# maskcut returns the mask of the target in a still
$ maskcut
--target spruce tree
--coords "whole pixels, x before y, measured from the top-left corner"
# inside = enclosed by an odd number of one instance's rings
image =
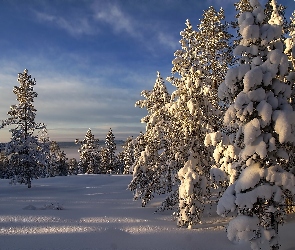
[[[101,147],[99,155],[100,157],[100,172],[101,174],[105,174],[110,173],[109,162],[110,162],[109,158],[108,149],[107,151],[106,147]]]
[[[124,169],[123,174],[132,174],[133,170],[132,167],[135,161],[134,156],[134,150],[133,137],[131,136],[132,137],[128,137],[124,143],[123,147],[122,145],[123,151],[123,155]]]
[[[69,158],[68,165],[68,171],[69,175],[77,175],[78,173],[78,162],[77,162],[76,158],[71,158],[70,160]]]
[[[231,49],[229,43],[231,36],[227,31],[227,25],[224,20],[224,15],[223,10],[217,11],[212,7],[203,13],[203,18],[197,30],[193,29],[191,23],[187,20],[186,25],[186,29],[180,33],[182,37],[180,41],[181,45],[181,49],[176,51],[172,70],[173,76],[167,79],[177,88],[172,94],[169,111],[173,119],[174,139],[178,144],[175,143],[174,150],[177,160],[181,168],[178,172],[178,177],[181,182],[179,188],[178,226],[193,227],[193,225],[201,222],[202,213],[206,204],[210,202],[210,170],[212,163],[212,157],[211,148],[206,148],[204,144],[204,140],[207,133],[216,131],[221,124],[220,118],[222,114],[218,104],[217,93],[217,88],[224,79],[227,69],[232,63]]]
[[[135,156],[135,160],[133,172],[133,179],[129,185],[129,189],[134,192],[134,199],[141,199],[143,207],[154,197],[154,194],[160,194],[168,192],[168,186],[166,182],[172,179],[167,174],[167,162],[169,161],[166,154],[167,150],[167,138],[165,138],[167,123],[166,110],[165,112],[166,105],[171,100],[164,82],[159,72],[157,72],[157,78],[153,88],[151,91],[145,90],[140,94],[146,98],[136,102],[136,106],[147,109],[148,114],[141,121],[146,124],[146,130],[145,134],[140,134],[138,138],[137,137],[134,144],[135,150],[134,154]],[[142,151],[137,151],[139,149]]]
[[[282,35],[283,31],[284,19],[280,14],[275,1],[271,1],[272,11],[270,18],[265,16],[265,10],[257,0],[251,0],[250,4],[253,10],[241,12],[238,18],[239,30],[241,37],[239,45],[235,49],[234,54],[239,57],[239,65],[228,70],[224,83],[219,88],[220,98],[228,98],[231,104],[226,111],[224,118],[227,134],[220,135],[220,143],[224,142],[232,148],[230,158],[234,159],[233,163],[224,170],[230,175],[231,183],[219,201],[217,209],[218,214],[225,215],[230,212],[237,211],[237,216],[231,220],[227,229],[228,238],[233,241],[246,240],[250,241],[252,249],[259,249],[265,238],[269,243],[270,249],[274,250],[279,249],[278,234],[278,224],[283,222],[285,199],[289,193],[295,195],[295,176],[288,171],[287,162],[292,149],[295,143],[295,113],[290,103],[291,86],[295,83],[286,81],[290,72],[287,56],[284,52],[284,40]],[[221,164],[225,158],[219,157]],[[219,155],[218,149],[214,154]]]
[[[44,163],[42,168],[43,170],[42,174],[41,172],[41,177],[50,177],[51,169],[52,167],[50,149],[50,145],[51,141],[49,137],[48,132],[46,128],[43,129],[38,132],[38,140],[40,144],[40,146],[38,146],[38,150],[42,148],[44,153],[43,156],[44,159],[43,162]]]
[[[99,174],[100,172],[100,167],[99,146],[99,139],[95,139],[94,134],[93,136],[92,132],[90,128],[86,133],[85,138],[82,140],[76,139],[75,142],[76,144],[80,144],[80,148],[78,151],[80,155],[80,158],[78,163],[79,173],[86,174],[84,173],[91,174]]]
[[[5,151],[6,154],[9,158],[9,164],[12,169],[10,177],[15,178],[18,182],[26,184],[30,189],[32,179],[39,177],[43,170],[39,168],[43,165],[44,158],[43,155],[42,146],[40,149],[37,135],[34,134],[34,130],[43,129],[46,125],[35,122],[36,110],[33,104],[34,100],[37,96],[37,92],[34,92],[34,87],[36,83],[35,79],[32,79],[26,68],[23,72],[18,74],[18,78],[19,86],[14,86],[13,92],[17,97],[18,104],[10,106],[9,117],[2,122],[1,128],[12,125],[16,126],[10,130],[11,134],[11,141],[7,143]]]
[[[50,144],[50,175],[53,176],[66,176],[68,173],[68,166],[67,162],[66,153],[60,149],[60,148],[59,144],[55,141],[51,141]]]
[[[105,146],[106,152],[108,156],[108,161],[107,172],[116,172],[116,155],[115,157],[116,148],[115,137],[113,133],[111,127],[110,129],[106,136],[105,142]]]

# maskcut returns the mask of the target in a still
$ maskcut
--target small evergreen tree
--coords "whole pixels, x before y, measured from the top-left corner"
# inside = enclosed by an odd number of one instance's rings
[[[76,158],[71,158],[70,160],[69,158],[68,165],[68,171],[69,175],[77,175],[78,173],[78,162],[77,162]]]
[[[115,136],[114,135],[111,128],[110,129],[106,136],[105,142],[105,146],[106,152],[108,156],[108,161],[107,172],[116,172],[116,166],[115,168],[116,162],[116,158],[115,154],[116,150]]]
[[[132,174],[132,167],[135,161],[134,156],[134,150],[133,137],[131,136],[132,137],[128,137],[124,143],[123,147],[122,145],[123,151],[123,155],[124,169],[123,174]]]
[[[10,117],[2,122],[1,128],[12,125],[16,126],[10,130],[11,134],[11,141],[6,144],[5,154],[9,157],[9,164],[12,169],[10,177],[15,178],[18,182],[26,184],[30,189],[32,179],[37,178],[41,175],[40,165],[43,165],[44,157],[44,153],[36,135],[34,135],[34,130],[43,129],[46,125],[35,122],[36,110],[33,104],[34,100],[37,96],[37,93],[33,89],[36,82],[28,73],[26,69],[23,72],[18,74],[18,81],[20,85],[14,87],[13,92],[17,97],[18,105],[12,105],[8,114]]]
[[[9,178],[10,175],[11,177],[10,171],[11,169],[9,167],[9,162],[7,156],[6,157],[5,152],[0,150],[0,177],[1,179],[5,179]]]
[[[116,174],[125,174],[124,171],[125,167],[124,160],[125,155],[124,157],[124,152],[121,151],[121,153],[120,151],[116,157],[116,160],[115,164]]]
[[[110,173],[109,163],[110,161],[108,151],[105,147],[101,147],[100,152],[100,172],[101,174],[105,174]]]
[[[79,169],[79,173],[86,174],[84,173],[91,174],[99,174],[100,172],[100,167],[99,146],[99,139],[95,139],[93,134],[92,133],[90,128],[86,133],[85,138],[81,141],[78,140],[80,139],[76,139],[75,142],[76,144],[80,144],[80,148],[78,151],[80,155],[80,158],[78,164]]]
[[[68,173],[68,166],[67,162],[66,153],[60,149],[60,148],[59,144],[55,141],[51,141],[50,144],[50,175],[53,176],[58,176],[56,175],[62,176],[66,176]]]
[[[42,177],[48,177],[50,176],[52,164],[51,164],[50,145],[51,141],[49,137],[48,132],[46,128],[43,129],[38,132],[38,140],[40,144],[41,145],[37,147],[39,148],[37,149],[42,148],[44,153],[43,156],[43,166],[41,166],[42,171],[41,176]]]

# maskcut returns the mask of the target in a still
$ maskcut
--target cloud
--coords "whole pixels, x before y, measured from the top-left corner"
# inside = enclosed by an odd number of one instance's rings
[[[134,12],[132,15],[128,14],[126,10],[119,5],[114,3],[110,4],[101,5],[101,2],[96,2],[93,7],[94,11],[94,16],[96,21],[105,23],[111,26],[112,30],[117,34],[126,34],[133,38],[137,39],[143,45],[151,51],[159,51],[159,44],[166,45],[162,48],[168,48],[176,49],[178,45],[178,40],[166,31],[165,30],[165,26],[160,22],[162,21],[154,20],[150,17],[148,19],[142,18],[135,18]],[[141,14],[136,13],[137,16]]]
[[[104,5],[102,9],[101,6],[96,6],[95,9],[95,15],[94,15],[96,20],[101,21],[110,25],[116,33],[126,33],[133,37],[140,37],[141,35],[136,26],[135,25],[135,21],[129,16],[120,9],[118,5],[111,4],[105,5]]]
[[[97,33],[97,30],[91,25],[90,24],[88,19],[84,17],[85,18],[79,18],[75,17],[70,19],[72,20],[68,20],[62,17],[57,16],[48,14],[42,12],[34,11],[39,21],[41,21],[51,23],[62,29],[66,31],[71,35],[74,36],[89,35],[93,35]]]
[[[172,35],[163,33],[164,32],[159,32],[158,35],[158,39],[160,43],[171,48],[171,49],[175,50],[180,47],[178,40],[174,37]]]

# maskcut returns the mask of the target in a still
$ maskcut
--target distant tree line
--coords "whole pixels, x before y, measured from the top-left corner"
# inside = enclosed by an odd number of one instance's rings
[[[129,137],[122,146],[123,150],[116,155],[116,146],[115,137],[113,133],[111,127],[106,136],[105,141],[105,146],[100,147],[99,143],[99,139],[95,139],[95,138],[90,128],[86,133],[85,138],[82,140],[76,139],[76,144],[80,144],[80,147],[78,151],[80,155],[80,159],[77,163],[76,173],[81,174],[105,174],[109,173],[118,174],[128,174],[132,173],[132,167],[134,162],[133,149],[134,147],[132,137]]]

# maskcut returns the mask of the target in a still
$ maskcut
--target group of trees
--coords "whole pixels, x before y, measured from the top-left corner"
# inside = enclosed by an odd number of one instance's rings
[[[217,11],[212,7],[205,11],[196,31],[187,19],[185,28],[181,33],[181,48],[174,53],[172,76],[166,79],[176,88],[170,96],[159,72],[152,91],[143,90],[141,94],[145,99],[137,102],[136,106],[147,109],[148,115],[141,120],[146,124],[146,131],[135,139],[139,150],[136,153],[133,176],[129,189],[133,191],[135,199],[141,199],[143,207],[157,194],[168,194],[159,210],[170,208],[177,205],[176,219],[179,226],[190,228],[201,221],[205,206],[217,200],[217,213],[223,217],[229,213],[234,216],[227,228],[228,238],[233,241],[250,240],[252,249],[258,249],[264,241],[269,242],[270,250],[279,249],[278,232],[278,224],[283,222],[287,204],[294,202],[295,186],[294,148],[295,144],[295,11],[289,22],[284,15],[285,7],[277,4],[275,0],[270,0],[263,7],[258,0],[241,0],[235,4],[237,12],[236,21],[229,25],[225,20],[223,10]],[[237,31],[237,36],[232,36],[228,31],[229,26]]]
[[[77,165],[77,173],[82,174],[102,174],[111,173],[124,174],[122,173],[129,174],[130,172],[130,166],[132,166],[134,161],[133,156],[133,144],[129,137],[123,146],[123,151],[116,155],[116,146],[115,137],[111,128],[106,136],[105,143],[105,147],[99,147],[99,139],[95,139],[92,133],[91,129],[89,129],[86,134],[84,139],[80,140],[76,139],[76,144],[80,144],[80,148],[78,151],[80,155],[80,159]]]
[[[99,148],[98,139],[95,139],[90,129],[87,132],[84,139],[80,141],[78,139],[75,141],[81,145],[79,150],[80,158],[78,162],[75,158],[68,160],[65,153],[56,141],[52,141],[49,136],[45,124],[35,122],[36,110],[33,104],[37,94],[34,90],[34,86],[37,82],[28,73],[27,68],[23,72],[18,74],[18,78],[19,86],[15,86],[13,90],[17,97],[18,104],[11,106],[8,115],[9,117],[0,124],[0,129],[9,126],[11,134],[11,140],[7,143],[0,143],[0,178],[11,179],[13,183],[25,183],[30,189],[32,180],[37,178],[58,176],[59,175],[81,174],[90,173],[94,174],[117,173],[122,173],[129,174],[134,161],[133,152],[133,140],[128,138],[123,146],[123,151],[116,155],[116,148],[115,137],[110,129],[106,137],[104,147]]]

